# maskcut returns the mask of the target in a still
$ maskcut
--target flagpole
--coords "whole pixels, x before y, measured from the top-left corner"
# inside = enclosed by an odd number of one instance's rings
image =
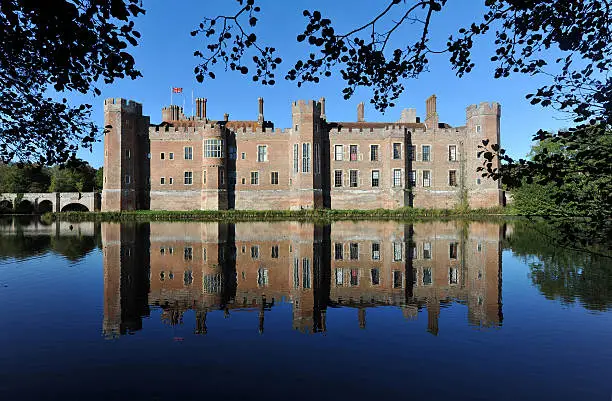
[[[173,105],[173,88],[171,85],[171,100],[170,105]]]
[[[192,87],[191,105],[191,116],[194,116],[194,91]]]

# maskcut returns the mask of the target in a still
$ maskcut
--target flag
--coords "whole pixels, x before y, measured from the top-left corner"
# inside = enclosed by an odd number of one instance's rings
[[[183,89],[182,87],[172,87],[172,92],[175,93],[182,93]]]

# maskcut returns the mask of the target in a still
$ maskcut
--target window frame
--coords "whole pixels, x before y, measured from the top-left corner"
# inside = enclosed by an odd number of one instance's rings
[[[185,146],[184,149],[184,160],[193,160],[193,146]]]
[[[400,142],[395,142],[393,143],[392,144],[392,159],[395,160],[402,160],[402,143]],[[396,145],[399,145],[399,150],[397,154],[396,153]]]
[[[250,181],[251,185],[259,185],[259,171],[251,171],[250,174]]]
[[[184,171],[184,185],[193,185],[193,171]]]

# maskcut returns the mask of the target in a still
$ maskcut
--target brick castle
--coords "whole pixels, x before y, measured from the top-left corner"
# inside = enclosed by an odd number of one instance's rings
[[[206,110],[207,99],[196,98],[196,116],[186,117],[181,107],[173,105],[162,109],[162,124],[150,124],[150,117],[143,115],[141,104],[123,99],[106,98],[104,106],[106,131],[104,141],[104,183],[102,197],[102,211],[149,209],[153,210],[298,209],[326,208],[341,209],[364,209],[412,207],[431,208],[451,208],[463,203],[473,208],[500,206],[504,201],[499,182],[481,178],[476,170],[483,162],[477,155],[479,143],[486,138],[493,144],[499,144],[501,107],[497,102],[467,106],[465,126],[456,127],[440,122],[436,107],[436,95],[426,100],[426,116],[422,122],[414,109],[404,109],[397,122],[366,122],[364,114],[364,103],[358,105],[356,122],[328,122],[324,99],[292,102],[292,127],[277,130],[273,123],[264,119],[264,101],[259,97],[257,121],[233,121],[227,113],[222,120],[209,120]]]

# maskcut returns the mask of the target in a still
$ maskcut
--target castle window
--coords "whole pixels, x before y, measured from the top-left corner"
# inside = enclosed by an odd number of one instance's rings
[[[202,183],[205,184],[207,183],[207,172],[208,171],[204,170],[202,172]]]
[[[206,139],[205,142],[205,148],[204,157],[209,158],[219,158],[223,157],[223,141],[220,139]]]
[[[257,172],[251,172],[250,175],[251,181],[251,185],[259,185],[259,173]]]
[[[130,184],[131,182],[131,176],[129,175],[125,175],[124,180],[125,184]]]
[[[393,143],[393,158],[394,160],[398,160],[401,159],[401,143]]]
[[[169,159],[172,160],[174,159],[174,154],[173,152],[169,152]]]
[[[430,187],[431,185],[431,171],[427,170],[424,170],[423,173],[423,187]]]
[[[193,160],[193,147],[185,147],[184,150],[184,159],[187,160]]]
[[[359,270],[357,269],[351,269],[350,272],[350,285],[353,286],[357,286],[359,283]]]
[[[207,259],[207,250],[208,249],[204,248],[202,250],[202,259],[205,263]]]
[[[452,259],[457,259],[458,251],[458,244],[457,242],[453,242],[449,244],[449,258]]]
[[[126,159],[131,159],[131,151],[130,149],[126,149],[125,154]]]
[[[259,287],[264,287],[268,286],[269,282],[268,273],[268,269],[264,268],[259,268],[258,271],[257,282]]]
[[[224,171],[223,167],[219,167],[219,182],[221,186],[225,185],[225,178]]]
[[[380,283],[380,274],[379,269],[375,268],[372,268],[371,271],[371,284],[374,285],[379,285]]]
[[[375,242],[371,244],[371,256],[372,260],[380,260],[380,243]]]
[[[169,185],[172,185],[173,183],[173,177],[169,177]]]
[[[336,161],[342,161],[343,159],[343,145],[335,145],[334,150],[334,156]]]
[[[349,150],[350,148],[350,161],[357,161],[358,159],[358,146],[356,145],[350,145]]]
[[[416,145],[410,145],[408,148],[408,159],[411,161],[416,161]]]
[[[274,245],[276,246],[272,246],[271,251],[271,258],[278,258],[279,256],[279,249],[278,245]]]
[[[293,274],[294,284],[294,288],[299,288],[299,260],[300,259],[296,258],[294,260]]]
[[[314,173],[316,174],[320,174],[320,150],[319,145],[320,144],[316,143],[314,145]]]
[[[334,248],[334,254],[335,260],[343,260],[343,244],[341,243],[335,243]]]
[[[254,259],[259,259],[259,246],[255,245],[256,246],[251,246],[251,258]]]
[[[303,143],[302,146],[302,172],[305,173],[310,173],[310,144],[308,143]]]
[[[165,177],[161,177],[160,180],[160,185],[165,185]]]
[[[378,161],[379,159],[379,145],[370,145],[370,161]]]
[[[457,186],[457,175],[455,170],[450,170],[449,173],[449,186]]]
[[[237,158],[237,148],[234,146],[230,146],[229,149],[229,156],[230,160],[236,160]]]
[[[358,260],[359,258],[359,244],[357,243],[350,243],[349,250],[350,256],[350,260]]]
[[[166,153],[162,152],[160,154],[160,159],[163,160],[165,159],[165,154]]]
[[[458,269],[453,267],[449,268],[449,284],[458,284]]]
[[[432,247],[430,242],[427,242],[423,244],[423,259],[431,259],[432,255]]]
[[[476,125],[476,132],[479,133],[481,132],[481,125]]]
[[[243,152],[241,154],[241,159],[244,160],[246,159],[246,154],[247,153]]]
[[[267,151],[267,145],[258,145],[257,162],[264,162],[268,160]]]
[[[310,259],[306,258],[303,258],[302,263],[302,284],[304,289],[308,289],[311,288],[310,275]]]
[[[298,131],[299,130],[299,126],[297,123],[295,126],[295,131]]]
[[[422,161],[431,161],[431,146],[429,145],[422,145]]]
[[[184,260],[193,260],[193,248],[191,247],[185,247],[184,250]]]
[[[184,172],[184,184],[187,185],[192,185],[193,183],[193,172],[189,172]]]
[[[393,186],[396,187],[401,187],[401,169],[394,169],[393,172]]]
[[[334,173],[334,187],[342,187],[342,180],[343,172],[340,170],[335,170]]]
[[[451,161],[457,161],[457,149],[456,145],[449,145],[448,156],[448,160]]]
[[[401,271],[396,270],[394,271],[393,272],[393,288],[402,288],[403,286],[403,275]]]
[[[423,271],[423,284],[426,285],[431,285],[432,283],[432,269],[430,268],[424,268]]]
[[[244,185],[246,184],[246,180],[243,176],[241,179],[241,184]]]
[[[165,249],[164,247],[160,247],[160,255],[164,255],[165,253]]]
[[[478,178],[476,180],[477,185],[480,185],[481,184],[481,180],[482,179]]]
[[[278,185],[279,181],[279,173],[277,172],[271,172],[271,184],[274,185]]]
[[[190,286],[193,282],[193,275],[191,270],[186,270],[184,273],[184,285],[186,286]]]
[[[409,184],[411,187],[415,187],[416,185],[416,170],[411,170],[409,173]]]
[[[343,282],[343,269],[341,268],[337,268],[336,271],[336,285],[338,286],[342,286]]]
[[[293,167],[294,173],[299,173],[299,144],[294,144],[293,147]]]
[[[352,188],[358,187],[358,170],[350,170],[350,187],[354,187]]]
[[[393,242],[393,260],[396,261],[402,261],[403,259],[403,254],[402,249],[403,251],[402,243],[400,242]]]
[[[371,183],[372,187],[379,187],[379,184],[380,174],[379,170],[373,170],[371,174],[372,174],[371,179]]]

